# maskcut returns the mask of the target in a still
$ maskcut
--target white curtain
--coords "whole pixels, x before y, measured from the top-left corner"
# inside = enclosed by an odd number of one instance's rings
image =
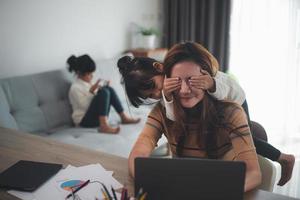
[[[269,142],[283,151],[300,156],[300,0],[233,0],[233,5],[231,19],[230,44],[230,71],[237,79],[246,92],[250,115],[251,119],[260,123],[265,127],[269,138]],[[299,180],[296,185],[294,183],[294,189],[280,189],[282,193],[300,197]],[[295,177],[294,180],[299,179]]]
[[[267,129],[270,139],[274,138],[279,139],[283,144],[292,141],[296,138],[300,138],[300,52],[300,0],[234,0],[231,19],[231,32],[230,72],[235,75],[246,92],[250,111],[250,117],[259,122]]]

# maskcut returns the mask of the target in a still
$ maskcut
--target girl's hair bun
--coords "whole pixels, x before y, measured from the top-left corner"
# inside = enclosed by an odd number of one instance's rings
[[[67,63],[69,64],[68,70],[70,71],[68,72],[74,72],[72,71],[76,72],[77,70],[77,65],[78,67],[77,62],[77,57],[73,55],[72,55],[67,59]]]
[[[117,65],[121,74],[123,75],[127,74],[131,71],[133,58],[129,56],[123,56],[123,57],[119,59]]]

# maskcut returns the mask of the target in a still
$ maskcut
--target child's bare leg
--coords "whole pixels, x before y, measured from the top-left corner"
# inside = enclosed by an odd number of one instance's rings
[[[100,116],[99,119],[100,121],[99,132],[109,133],[116,134],[120,131],[120,127],[118,127],[114,128],[109,125],[108,121],[107,116]]]
[[[131,124],[138,123],[140,120],[140,118],[133,118],[128,116],[125,112],[123,112],[119,113],[119,114],[121,118],[121,123],[124,124]]]
[[[294,165],[295,161],[295,159],[294,155],[281,153],[281,154],[277,161],[281,166],[281,177],[278,183],[279,186],[283,186],[285,184],[291,179]]]

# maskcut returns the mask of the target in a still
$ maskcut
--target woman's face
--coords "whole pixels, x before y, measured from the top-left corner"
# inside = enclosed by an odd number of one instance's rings
[[[158,75],[154,76],[151,80],[154,82],[154,86],[153,88],[148,90],[142,91],[142,93],[144,97],[144,98],[148,98],[157,99],[157,100],[161,99],[162,95],[161,92],[163,88],[163,86],[164,76],[162,75]]]
[[[86,82],[90,83],[92,81],[93,77],[93,72],[88,72],[90,73],[85,73],[84,75],[80,75],[79,78]]]
[[[177,91],[175,95],[179,98],[181,105],[186,108],[189,108],[193,107],[203,99],[204,95],[205,95],[204,90],[195,88],[190,85],[189,80],[192,76],[203,75],[200,71],[200,66],[197,64],[193,62],[189,61],[184,61],[174,65],[172,70],[171,73],[171,78],[176,77],[180,78],[181,82],[181,88]]]

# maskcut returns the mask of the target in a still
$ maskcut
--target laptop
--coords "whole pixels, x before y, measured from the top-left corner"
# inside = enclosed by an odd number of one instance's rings
[[[244,162],[234,161],[227,161],[192,158],[135,158],[135,195],[137,195],[142,187],[143,192],[147,192],[146,199],[151,200],[168,200],[197,199],[222,200],[226,199],[235,200],[239,200],[243,199],[246,166]]]

